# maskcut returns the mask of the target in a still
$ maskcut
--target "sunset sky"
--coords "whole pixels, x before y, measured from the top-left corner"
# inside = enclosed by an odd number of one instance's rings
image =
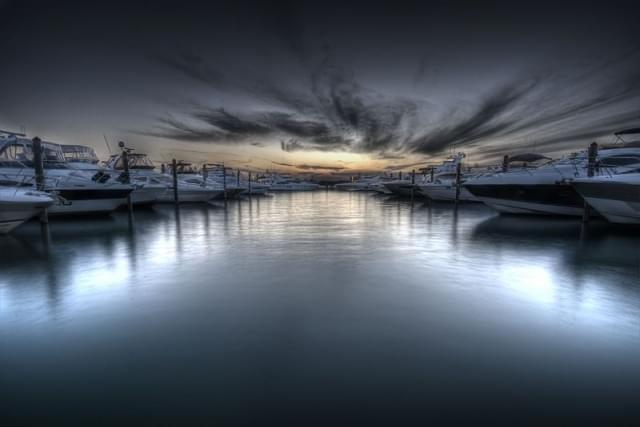
[[[634,2],[609,1],[587,6],[581,2],[378,2],[211,2],[207,5],[162,1],[128,6],[127,2],[0,1],[0,53],[0,129],[17,131],[59,142],[92,145],[104,158],[108,153],[103,134],[114,149],[120,139],[160,162],[174,157],[194,161],[224,161],[233,166],[256,170],[268,168],[305,172],[354,172],[362,170],[411,168],[437,161],[453,151],[465,151],[471,163],[489,163],[505,154],[532,151],[553,155],[587,146],[591,141],[612,142],[612,132],[628,127],[640,127],[640,28]]]

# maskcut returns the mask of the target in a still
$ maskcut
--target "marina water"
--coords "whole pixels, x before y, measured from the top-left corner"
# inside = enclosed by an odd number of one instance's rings
[[[178,215],[171,205],[136,211],[132,228],[125,212],[102,218],[57,220],[50,223],[50,240],[43,239],[38,222],[27,223],[8,236],[0,236],[0,412],[4,417],[34,415],[105,418],[136,415],[162,418],[179,414],[249,422],[305,420],[381,423],[500,415],[505,420],[533,417],[581,416],[592,421],[613,414],[638,415],[637,397],[640,393],[640,231],[594,220],[585,227],[576,219],[501,216],[480,205],[461,205],[457,212],[449,205],[412,203],[358,193],[318,191],[284,194],[210,206],[181,206]]]

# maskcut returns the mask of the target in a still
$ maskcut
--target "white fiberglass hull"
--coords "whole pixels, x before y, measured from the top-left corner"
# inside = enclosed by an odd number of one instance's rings
[[[288,191],[313,191],[318,189],[320,186],[313,184],[305,185],[307,184],[273,184],[270,188],[271,191],[285,192]]]
[[[441,184],[426,184],[424,185],[419,185],[418,188],[420,193],[430,199],[436,201],[455,201],[456,195],[456,189],[455,185]],[[479,202],[479,200],[463,187],[460,190],[459,199],[460,201],[471,202]]]
[[[631,174],[602,178],[593,178],[576,180],[573,184],[577,191],[581,194],[588,204],[609,221],[613,223],[628,224],[640,224],[640,174]]]
[[[83,186],[55,187],[46,190],[57,197],[57,201],[47,210],[50,215],[81,215],[106,214],[115,210],[121,205],[126,203],[127,196],[132,192],[132,187],[125,185],[98,185],[94,186]]]
[[[164,187],[156,187],[142,186],[144,187],[138,188],[131,193],[132,203],[135,205],[150,205],[157,202],[168,190]]]
[[[584,210],[582,208],[567,206],[521,201],[483,197],[478,197],[477,199],[500,213],[534,215],[553,215],[576,216],[581,216]]]
[[[179,188],[178,193],[178,198],[180,203],[205,203],[223,194],[223,190],[213,190],[204,188],[200,189],[185,189]],[[158,198],[158,202],[163,203],[174,203],[174,196],[173,189],[169,189]]]
[[[0,234],[6,234],[24,222],[41,212],[43,208],[50,206],[53,202],[53,199],[45,193],[32,191],[23,189],[8,188],[6,189],[0,189]]]

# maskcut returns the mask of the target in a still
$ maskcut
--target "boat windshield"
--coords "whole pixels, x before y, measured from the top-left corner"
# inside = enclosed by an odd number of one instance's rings
[[[34,167],[32,144],[30,140],[20,140],[4,145],[0,151],[0,165],[7,167]],[[53,169],[63,169],[67,168],[64,155],[59,145],[42,141],[42,147],[43,151],[42,155],[44,168]]]
[[[71,162],[77,162],[93,164],[97,164],[99,160],[93,148],[85,146],[79,145],[62,145],[61,147],[66,161]]]

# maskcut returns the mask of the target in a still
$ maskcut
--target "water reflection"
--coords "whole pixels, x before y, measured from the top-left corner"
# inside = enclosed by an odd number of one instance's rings
[[[479,205],[429,205],[353,193],[317,192],[258,197],[216,206],[157,207],[148,211],[136,211],[132,228],[125,212],[99,219],[51,221],[49,242],[42,241],[39,223],[26,224],[13,235],[0,237],[0,338],[6,351],[0,352],[0,365],[15,367],[4,381],[22,387],[11,397],[17,414],[34,404],[34,411],[46,411],[49,405],[90,408],[97,391],[90,384],[102,384],[101,393],[123,393],[136,403],[135,394],[156,389],[141,405],[163,412],[187,408],[203,414],[215,406],[236,415],[248,401],[259,413],[291,401],[309,410],[319,410],[313,402],[356,405],[384,400],[412,410],[412,401],[393,400],[403,393],[424,397],[415,407],[496,399],[503,402],[553,390],[588,400],[604,389],[622,405],[640,385],[640,234],[595,220],[584,231],[580,220],[499,216]],[[58,354],[47,366],[36,363],[41,354]],[[64,384],[65,393],[53,393],[56,384]],[[173,375],[166,384],[157,382],[169,372]],[[111,381],[115,378],[130,378],[125,385]],[[175,390],[190,390],[188,400]],[[317,385],[306,392],[303,384]]]

